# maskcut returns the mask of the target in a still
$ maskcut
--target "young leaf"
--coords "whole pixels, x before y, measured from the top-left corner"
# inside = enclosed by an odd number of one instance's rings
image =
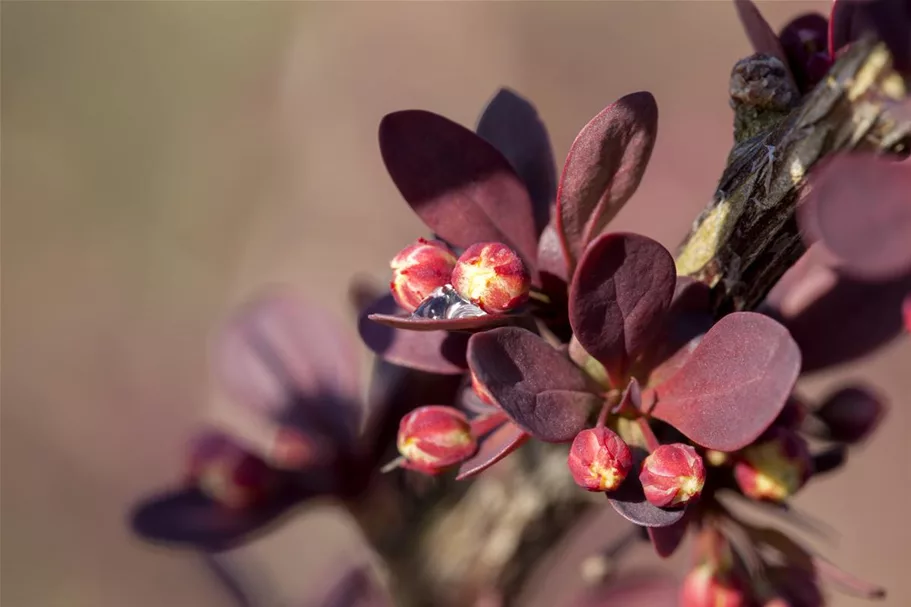
[[[604,234],[591,243],[576,270],[571,287],[569,317],[575,336],[586,351],[604,365],[614,385],[621,386],[631,363],[649,344],[657,332],[661,330],[664,317],[674,295],[676,276],[673,258],[662,245],[644,236],[627,233]]]
[[[369,305],[360,315],[358,321],[358,330],[365,344],[375,353],[391,363],[424,371],[443,374],[462,374],[467,368],[467,362],[465,358],[468,334],[443,331],[418,332],[396,329],[371,321],[368,317],[375,313],[393,314],[401,312],[391,295],[387,294]]]
[[[563,169],[557,195],[557,226],[571,269],[581,256],[589,242],[595,239],[635,192],[645,172],[657,134],[658,109],[654,97],[649,92],[637,92],[625,96],[608,106],[596,116],[581,130],[571,147]]]
[[[738,312],[724,317],[705,335],[693,353],[674,375],[653,390],[657,400],[650,413],[655,417],[670,424],[699,445],[721,451],[735,451],[754,441],[775,420],[787,401],[800,369],[800,350],[785,328],[768,317],[753,312]],[[648,403],[650,397],[646,394],[642,399]]]
[[[514,423],[507,421],[482,441],[476,454],[461,464],[456,480],[465,480],[476,475],[497,463],[516,450],[528,439],[529,435],[523,431]]]
[[[485,108],[475,131],[502,153],[525,183],[533,203],[536,234],[540,234],[549,221],[551,206],[555,199],[556,187],[556,170],[549,135],[534,106],[528,101],[510,89],[501,88]]]
[[[469,341],[468,352],[469,367],[475,378],[519,427],[536,438],[549,442],[563,442],[571,440],[586,426],[589,416],[601,401],[600,397],[588,392],[590,386],[583,373],[572,362],[542,339],[529,331],[513,327],[505,327],[473,335]]]
[[[524,185],[507,160],[489,143],[471,131],[444,117],[422,110],[406,110],[392,113],[384,117],[379,128],[379,142],[384,162],[391,177],[405,199],[433,233],[454,246],[464,248],[478,242],[503,242],[518,251],[532,274],[537,251],[537,240],[531,199]]]

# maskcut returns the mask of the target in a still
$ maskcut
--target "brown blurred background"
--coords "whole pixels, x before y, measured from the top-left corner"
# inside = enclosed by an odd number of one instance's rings
[[[729,2],[628,2],[454,3],[2,2],[2,607],[228,605],[228,596],[197,557],[142,545],[129,535],[123,519],[130,500],[175,478],[185,440],[194,425],[213,414],[206,360],[207,341],[224,313],[262,284],[277,279],[299,285],[354,328],[345,295],[351,276],[364,273],[384,282],[389,257],[423,230],[385,174],[376,144],[376,124],[386,112],[412,107],[431,109],[472,127],[480,109],[501,84],[535,101],[561,160],[578,129],[607,103],[632,90],[649,89],[662,109],[658,144],[641,190],[619,218],[621,228],[645,231],[673,248],[713,189],[732,137],[725,85],[733,62],[750,51]],[[810,395],[845,376],[878,382],[894,400],[891,417],[874,442],[859,451],[845,472],[807,488],[797,503],[837,529],[834,541],[819,543],[837,564],[890,588],[889,605],[911,605],[911,582],[908,578],[909,429],[911,344],[907,338],[865,362],[806,383]],[[340,564],[365,559],[352,525],[326,505],[230,556],[229,562],[268,605],[299,605],[320,594]],[[828,3],[777,2],[761,5],[773,27],[809,7],[825,11]],[[835,594],[833,606],[861,605],[860,601]]]

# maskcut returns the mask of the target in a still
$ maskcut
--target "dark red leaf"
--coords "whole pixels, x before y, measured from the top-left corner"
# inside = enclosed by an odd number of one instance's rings
[[[907,77],[911,74],[911,4],[905,0],[840,0],[833,2],[829,26],[829,48],[833,60],[839,50],[863,36],[867,32],[872,32],[887,45],[893,57],[893,63],[898,71]]]
[[[520,447],[530,437],[516,425],[508,421],[482,441],[476,454],[461,464],[456,480],[464,480],[472,477],[487,469],[500,461]]]
[[[879,425],[886,413],[887,408],[883,396],[873,389],[862,386],[849,386],[832,393],[815,412],[816,416],[826,426],[828,439],[843,442],[856,443],[869,437]]]
[[[801,92],[806,93],[823,78],[831,65],[828,50],[828,20],[818,13],[804,13],[788,22],[779,35],[780,42],[789,62],[789,66]]]
[[[588,391],[590,386],[584,374],[563,354],[555,349],[541,338],[527,330],[513,327],[505,327],[473,335],[468,345],[468,364],[475,378],[491,395],[500,406],[522,429],[538,439],[550,442],[562,442],[572,440],[577,433],[585,428],[590,414],[602,399]]]
[[[255,533],[260,532],[303,498],[289,493],[258,508],[247,510],[229,509],[213,501],[196,489],[183,489],[153,496],[142,502],[134,509],[130,516],[132,529],[141,537],[152,542],[179,545],[210,551],[220,551],[229,549],[250,540]]]
[[[409,315],[401,315],[372,313],[367,316],[369,320],[391,328],[422,332],[439,331],[477,331],[510,324],[516,322],[518,317],[514,315],[488,314],[482,316],[444,319],[413,318]]]
[[[734,0],[737,13],[745,32],[755,52],[773,56],[781,60],[787,69],[788,60],[780,43],[779,38],[762,15],[757,6],[750,0]]]
[[[611,506],[622,516],[631,522],[644,527],[667,527],[679,522],[685,514],[686,508],[666,509],[656,507],[646,500],[642,487],[637,474],[630,474],[617,491],[606,494]],[[634,455],[636,462],[634,469],[638,469],[639,463],[644,456],[641,449],[633,448]]]
[[[504,242],[519,252],[529,269],[533,271],[537,252],[537,240],[531,199],[524,185],[507,160],[489,143],[471,131],[444,117],[422,110],[407,110],[387,114],[379,126],[379,142],[384,162],[391,177],[405,199],[431,230],[442,239],[457,247],[465,248],[477,242]]]
[[[865,154],[852,154],[835,157],[811,173],[812,189],[804,202],[800,205],[798,217],[803,230],[819,240],[826,249],[842,263],[841,270],[863,279],[888,279],[907,273],[911,267],[911,162],[898,162]]]
[[[838,445],[812,455],[812,472],[813,476],[824,474],[840,469],[847,462],[847,448],[843,445]]]
[[[647,530],[649,537],[657,554],[663,558],[668,558],[673,554],[682,542],[686,534],[687,526],[689,518],[685,516],[675,523],[665,527],[649,527]]]
[[[566,284],[568,280],[568,266],[563,248],[556,228],[553,223],[549,223],[540,236],[538,251],[538,264],[539,272],[543,275],[550,275],[552,285],[550,289],[545,278],[542,278],[543,286],[548,293],[560,288],[564,290],[563,296],[565,297]]]
[[[657,132],[658,110],[654,97],[649,92],[636,92],[623,97],[607,107],[590,121],[580,132],[571,147],[563,169],[557,195],[557,226],[571,269],[582,255],[588,243],[595,239],[635,192],[644,174],[652,152]]]
[[[699,445],[722,451],[735,451],[754,441],[776,418],[786,403],[800,370],[800,351],[785,327],[767,317],[753,312],[737,312],[724,317],[704,336],[696,349],[676,374],[654,389],[657,400],[651,412],[654,417],[670,424]],[[642,399],[649,402],[647,392]]]
[[[534,106],[528,101],[510,89],[502,88],[486,106],[477,125],[476,132],[501,152],[522,179],[531,197],[533,203],[536,234],[540,234],[549,221],[551,206],[555,199],[556,189],[556,170],[549,135]]]
[[[465,357],[468,334],[443,331],[419,332],[396,329],[372,321],[367,317],[375,313],[393,314],[404,312],[396,305],[392,296],[387,294],[366,307],[358,319],[358,330],[364,342],[372,351],[386,360],[395,364],[433,373],[448,374],[462,374],[467,368]]]
[[[575,336],[586,351],[604,365],[615,387],[622,386],[630,364],[649,344],[657,332],[661,330],[664,317],[673,297],[676,281],[676,271],[672,256],[661,244],[644,236],[626,233],[604,234],[592,242],[580,261],[571,285],[569,317]]]

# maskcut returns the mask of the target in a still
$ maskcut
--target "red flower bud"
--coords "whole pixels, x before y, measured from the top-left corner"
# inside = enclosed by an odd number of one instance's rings
[[[242,509],[252,507],[264,501],[275,487],[277,472],[271,468],[260,458],[248,452],[224,434],[217,432],[207,432],[194,439],[190,448],[187,478],[190,483],[195,485],[211,499],[231,508]]]
[[[706,563],[695,568],[689,572],[683,582],[681,589],[681,607],[740,607],[748,604],[746,594],[742,586],[734,578],[720,574],[714,567]]]
[[[397,442],[398,450],[405,459],[404,467],[433,475],[474,455],[477,449],[476,438],[472,435],[470,425],[465,415],[456,409],[444,406],[425,406],[414,410],[401,420]]]
[[[858,387],[846,387],[829,396],[816,412],[817,417],[824,423],[832,440],[852,443],[860,441],[870,435],[880,423],[886,412],[886,408],[882,398],[869,390]]]
[[[703,460],[692,446],[675,443],[660,446],[644,459],[639,477],[647,500],[654,505],[660,507],[671,507],[687,503],[700,495],[705,481],[705,469]]]
[[[393,278],[390,284],[392,294],[399,306],[410,312],[414,311],[432,291],[449,283],[457,260],[454,254],[444,243],[437,241],[429,241],[420,237],[417,242],[400,251],[389,264],[393,270]]]
[[[577,434],[572,444],[568,458],[568,466],[575,482],[580,486],[590,491],[602,492],[616,490],[627,476],[632,466],[632,456],[629,447],[616,433],[606,428],[602,427],[583,430]]]
[[[488,313],[504,313],[517,307],[527,300],[530,287],[530,277],[518,254],[504,244],[498,243],[479,243],[469,247],[459,258],[452,276],[452,285],[459,294]]]
[[[737,484],[745,495],[753,499],[780,502],[792,495],[805,484],[810,475],[812,467],[811,457],[806,441],[791,430],[773,427],[761,441],[746,447],[734,467],[734,473]]]

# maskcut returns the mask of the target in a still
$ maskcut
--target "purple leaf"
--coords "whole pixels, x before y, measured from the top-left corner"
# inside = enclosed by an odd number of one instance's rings
[[[521,328],[507,327],[476,334],[469,340],[468,353],[469,367],[475,378],[519,427],[536,438],[548,442],[562,442],[572,440],[577,433],[586,427],[589,416],[602,399],[588,391],[590,386],[584,374],[565,356],[535,334]]]
[[[579,133],[571,147],[563,169],[557,195],[557,227],[571,268],[582,255],[588,243],[595,239],[635,192],[644,174],[652,152],[657,132],[658,110],[654,97],[649,92],[636,92],[623,97],[607,107],[590,121]]]
[[[468,368],[465,357],[468,335],[443,331],[418,332],[396,329],[372,321],[367,317],[375,313],[393,314],[400,311],[392,296],[387,294],[374,302],[363,311],[358,320],[358,330],[365,344],[375,353],[391,363],[428,372],[444,374],[461,374]]]
[[[555,199],[556,187],[556,170],[549,135],[534,106],[512,90],[503,87],[486,106],[477,125],[476,132],[501,152],[522,179],[531,197],[533,204],[536,234],[540,234],[549,221],[551,206]]]
[[[786,69],[789,65],[787,57],[776,34],[762,15],[757,6],[750,0],[734,0],[735,7],[739,18],[746,34],[755,52],[773,56],[781,60]]]
[[[770,318],[751,312],[737,312],[724,317],[705,335],[696,349],[676,374],[653,390],[658,400],[650,412],[654,417],[670,424],[699,445],[722,451],[735,451],[752,442],[762,434],[777,417],[787,401],[800,369],[800,350],[785,328]],[[647,393],[642,400],[649,402]]]
[[[130,515],[132,528],[140,536],[151,542],[181,545],[209,551],[220,551],[229,549],[249,540],[254,533],[261,531],[302,499],[301,495],[286,494],[260,507],[247,510],[231,509],[214,502],[197,489],[188,488],[153,496],[140,503]]]
[[[653,505],[646,500],[638,474],[631,473],[616,491],[606,494],[610,504],[619,514],[634,524],[646,527],[667,527],[679,522],[686,512],[686,508],[664,509]],[[647,455],[646,450],[636,447],[631,447],[634,459],[633,470],[639,470],[642,461]]]
[[[604,234],[592,242],[580,262],[573,279],[570,292],[570,320],[575,336],[586,351],[604,365],[615,387],[622,386],[630,364],[645,349],[662,326],[663,319],[674,295],[676,274],[673,258],[662,245],[644,236],[626,233]]]
[[[833,60],[839,50],[863,36],[867,32],[872,32],[887,45],[893,58],[893,63],[899,73],[907,77],[911,74],[911,4],[904,0],[838,0],[833,3],[829,23],[829,49]]]
[[[826,249],[842,263],[840,270],[863,279],[891,279],[911,270],[911,163],[878,158],[872,155],[852,154],[835,157],[813,172],[811,178],[812,188],[809,195],[800,207],[798,216],[802,229],[820,241]]]
[[[647,530],[649,537],[657,554],[662,558],[668,558],[673,554],[682,542],[686,534],[689,517],[683,517],[674,524],[664,527],[649,527]]]
[[[560,237],[554,224],[550,222],[541,234],[538,249],[538,265],[539,271],[543,276],[550,275],[551,286],[548,290],[546,279],[542,277],[545,290],[549,293],[558,289],[562,289],[565,297],[566,284],[569,276],[566,256],[560,241]]]
[[[528,439],[529,435],[521,430],[517,425],[507,421],[482,441],[476,454],[461,464],[456,480],[464,480],[472,477],[487,469],[500,461],[520,447]]]
[[[870,436],[880,424],[887,410],[883,397],[872,389],[861,386],[847,386],[830,395],[814,414],[826,426],[828,439],[843,442],[854,443],[859,442]]]
[[[429,228],[442,239],[457,247],[464,248],[482,241],[504,242],[519,252],[527,266],[533,272],[537,249],[537,240],[531,199],[524,185],[507,160],[489,143],[469,130],[446,118],[424,110],[407,110],[387,114],[379,126],[379,140],[382,156],[389,173],[402,195]]]
[[[487,314],[481,316],[445,319],[413,318],[409,315],[399,315],[374,313],[368,315],[368,319],[381,325],[397,329],[405,329],[411,331],[425,332],[436,331],[477,331],[515,323],[519,317],[515,315]]]

